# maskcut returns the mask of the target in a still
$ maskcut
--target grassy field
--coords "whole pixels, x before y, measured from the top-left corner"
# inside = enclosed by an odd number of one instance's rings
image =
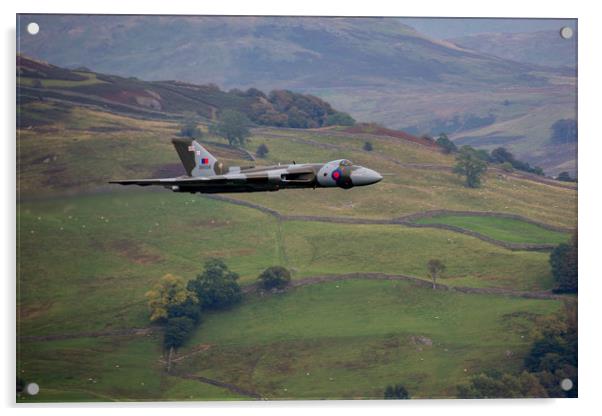
[[[59,198],[21,204],[19,208],[19,250],[20,328],[25,335],[105,329],[145,325],[147,320],[144,294],[161,275],[173,273],[189,279],[199,273],[205,260],[212,257],[223,258],[232,269],[240,274],[242,283],[252,282],[264,268],[280,263],[292,269],[296,278],[326,274],[340,274],[361,271],[412,275],[428,279],[425,264],[434,256],[443,259],[448,268],[443,281],[448,284],[540,290],[551,288],[552,281],[546,253],[510,251],[468,236],[442,230],[409,228],[395,225],[357,225],[291,221],[279,224],[274,218],[255,210],[196,196],[142,190],[142,191]],[[100,304],[103,308],[89,307]]]
[[[323,161],[347,158],[385,174],[385,179],[376,186],[347,190],[301,190],[262,194],[237,195],[238,198],[264,205],[284,213],[344,216],[368,218],[393,218],[420,211],[438,209],[497,211],[519,214],[545,223],[571,227],[576,223],[576,191],[515,178],[492,172],[487,175],[482,189],[466,189],[459,177],[446,170],[417,168],[405,165],[419,162],[448,168],[453,162],[453,158],[413,144],[386,138],[374,139],[375,150],[371,153],[361,150],[363,140],[351,135],[343,137],[322,133],[314,135],[306,131],[270,129],[270,136],[262,128],[245,147],[253,153],[261,143],[267,144],[270,151],[266,160],[258,160],[257,164]],[[161,168],[178,166],[180,162],[170,142],[180,129],[176,122],[140,120],[118,115],[75,107],[64,111],[53,124],[19,130],[20,162],[22,166],[18,186],[23,196],[54,195],[101,188],[110,189],[106,184],[109,179],[150,177],[161,173]],[[43,118],[54,106],[47,103],[32,103],[25,106],[24,114],[32,118]],[[249,165],[247,160],[226,159],[233,164]],[[314,143],[329,143],[335,147],[322,148]],[[210,147],[220,158],[224,151]],[[224,141],[208,135],[210,141]]]
[[[441,224],[454,226],[477,232],[500,241],[515,243],[524,243],[559,244],[568,241],[568,234],[554,231],[523,221],[509,218],[459,215],[441,215],[428,218],[422,218],[416,221],[416,223],[423,224]]]
[[[350,280],[303,287],[286,294],[267,297],[253,296],[232,310],[208,315],[187,348],[181,350],[178,355],[186,355],[198,344],[209,346],[206,350],[179,361],[169,376],[164,373],[160,361],[159,338],[155,336],[135,338],[122,337],[42,342],[23,342],[21,346],[23,376],[40,383],[41,393],[35,400],[160,400],[226,400],[240,397],[228,390],[177,377],[189,374],[201,375],[259,393],[262,397],[280,399],[363,398],[381,398],[386,384],[403,383],[414,397],[454,397],[456,385],[479,371],[495,368],[505,371],[520,367],[522,355],[529,346],[531,329],[537,316],[554,313],[561,302],[441,292],[413,286],[402,282]]]
[[[553,284],[547,253],[508,250],[456,232],[391,225],[342,224],[306,221],[281,221],[257,210],[203,197],[157,190],[109,186],[107,179],[173,175],[180,163],[170,141],[180,130],[177,122],[145,120],[79,107],[39,101],[21,106],[20,113],[28,123],[18,130],[18,334],[25,337],[83,333],[149,326],[144,293],[167,272],[191,279],[201,271],[205,259],[221,257],[246,286],[254,281],[260,272],[271,265],[284,265],[293,271],[293,278],[363,272],[405,274],[428,280],[426,264],[430,258],[440,258],[448,267],[440,282],[449,285],[537,290],[549,290]],[[27,381],[38,382],[42,389],[36,400],[143,400],[242,399],[230,390],[178,377],[187,372],[228,382],[271,398],[380,397],[385,384],[404,382],[414,397],[452,397],[455,385],[469,375],[488,367],[518,370],[536,315],[553,313],[561,302],[426,290],[405,283],[357,280],[303,287],[283,295],[266,298],[251,297],[232,311],[210,315],[180,355],[203,343],[211,348],[177,364],[175,373],[167,375],[161,362],[161,335],[88,337],[50,341],[23,339],[18,343],[18,372]],[[263,142],[271,151],[262,163],[324,161],[345,157],[389,175],[378,185],[361,189],[317,189],[234,196],[291,215],[339,216],[361,218],[393,218],[426,210],[441,209],[505,211],[546,223],[567,226],[576,224],[576,191],[489,173],[482,189],[469,190],[449,171],[453,158],[425,148],[387,138],[373,138],[374,152],[362,151],[363,138],[326,131],[316,132],[259,128],[245,148],[252,152]],[[552,241],[552,234],[528,232],[520,225],[489,224],[482,232],[504,234],[505,241],[537,237]],[[209,145],[210,150],[233,164],[249,164],[231,151]],[[415,163],[433,165],[435,169],[411,167]],[[432,346],[426,345],[417,337],[432,339]],[[208,135],[206,141],[222,140]]]
[[[304,222],[287,222],[283,224],[287,265],[300,277],[304,276],[358,272],[383,272],[393,274],[405,274],[428,279],[426,264],[432,258],[439,258],[448,266],[442,282],[446,284],[480,287],[502,287],[526,290],[549,289],[553,283],[546,253],[510,251],[468,236],[442,230],[422,229],[385,225],[350,225]]]
[[[105,82],[97,78],[97,74],[88,72],[84,72],[74,71],[75,74],[85,77],[85,79],[76,81],[74,80],[46,79],[22,77],[19,78],[19,83],[24,86],[34,86],[35,82],[38,81],[40,82],[42,87],[47,88],[70,88],[88,85],[92,85]]]

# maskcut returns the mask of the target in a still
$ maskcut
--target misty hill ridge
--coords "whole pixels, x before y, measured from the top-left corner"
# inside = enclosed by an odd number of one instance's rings
[[[95,73],[88,70],[73,71],[55,66],[45,62],[17,55],[17,72],[19,76],[20,85],[18,99],[23,100],[31,100],[47,98],[75,103],[108,107],[114,111],[130,113],[135,112],[158,116],[178,115],[184,118],[190,112],[209,120],[215,120],[221,111],[228,109],[239,111],[247,115],[251,121],[259,125],[299,128],[315,128],[333,124],[353,124],[353,120],[349,115],[336,111],[329,103],[315,96],[284,90],[274,90],[267,95],[254,87],[245,91],[234,89],[227,92],[214,85],[195,85],[190,83],[175,81],[160,81],[148,82],[137,79]]]
[[[523,63],[555,67],[576,68],[577,35],[570,39],[563,39],[558,31],[550,30],[526,33],[484,33],[449,39],[449,41],[463,48]]]
[[[527,74],[537,68],[526,64],[518,64],[462,48],[448,42],[430,39],[394,18],[308,18],[173,16],[85,16],[75,19],[71,16],[49,15],[30,15],[43,28],[37,36],[21,36],[20,52],[42,58],[65,67],[86,66],[101,72],[108,72],[126,76],[134,75],[148,80],[175,79],[196,83],[213,82],[228,88],[235,87],[304,88],[378,85],[422,81],[460,85],[515,83],[530,85],[545,83],[545,78]]]

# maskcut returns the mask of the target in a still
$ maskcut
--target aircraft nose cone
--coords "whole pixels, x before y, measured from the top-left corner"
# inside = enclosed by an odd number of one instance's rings
[[[382,180],[383,178],[379,173],[373,170],[364,167],[360,167],[359,169],[354,170],[351,174],[351,180],[354,186],[361,186],[373,184],[378,182]]]

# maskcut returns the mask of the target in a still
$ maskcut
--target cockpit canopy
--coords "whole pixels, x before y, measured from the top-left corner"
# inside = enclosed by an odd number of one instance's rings
[[[340,161],[340,165],[343,166],[347,167],[348,166],[352,166],[353,164],[350,160],[344,159]]]
[[[350,160],[346,159],[339,159],[341,160],[336,160],[328,162],[328,165],[334,166],[338,166],[347,167],[353,166],[353,164]]]

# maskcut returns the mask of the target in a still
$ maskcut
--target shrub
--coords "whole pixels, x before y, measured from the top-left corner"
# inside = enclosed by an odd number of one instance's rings
[[[329,126],[335,125],[344,126],[351,126],[355,124],[355,120],[348,113],[342,112],[336,112],[329,115],[326,120],[326,125]]]
[[[290,283],[291,277],[290,272],[285,268],[281,266],[272,266],[267,269],[260,274],[258,278],[259,286],[263,289],[267,290],[276,289],[281,289],[285,287]]]
[[[180,135],[184,137],[188,137],[194,139],[198,139],[202,137],[202,132],[196,123],[192,121],[191,121],[181,126],[180,131]]]
[[[269,152],[269,150],[266,144],[262,143],[258,146],[258,147],[256,151],[256,156],[264,159]]]
[[[448,154],[457,152],[457,147],[454,142],[451,141],[445,133],[441,133],[437,140],[436,139],[436,144],[442,149],[443,153]]]
[[[401,384],[394,385],[388,385],[384,392],[384,399],[410,399],[409,393],[405,387]]]

